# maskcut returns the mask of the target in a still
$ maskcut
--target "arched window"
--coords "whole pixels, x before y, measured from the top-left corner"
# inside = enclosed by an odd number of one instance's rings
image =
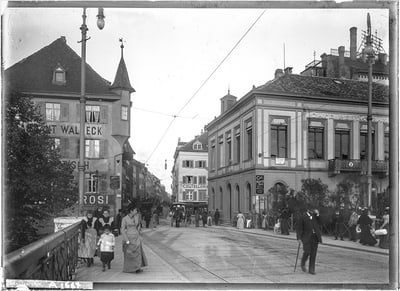
[[[248,200],[248,211],[251,211],[252,209],[252,204],[251,191],[251,187],[250,183],[247,183],[246,190],[246,196]]]
[[[223,190],[221,186],[220,188],[220,210],[224,209],[223,208]]]
[[[216,206],[216,202],[215,191],[213,187],[212,190],[212,206],[215,210]]]
[[[240,205],[240,190],[239,185],[236,185],[236,189],[237,203],[237,209],[239,212],[241,208]]]

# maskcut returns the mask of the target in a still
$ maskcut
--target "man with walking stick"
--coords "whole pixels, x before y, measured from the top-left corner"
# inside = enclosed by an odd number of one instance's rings
[[[302,213],[298,221],[296,229],[297,233],[297,240],[303,244],[303,255],[301,261],[301,267],[303,272],[307,272],[306,262],[309,258],[309,273],[315,275],[315,264],[317,251],[318,247],[318,243],[322,243],[320,222],[319,211],[316,209],[312,211],[308,209],[303,213]],[[296,261],[297,264],[297,258]]]

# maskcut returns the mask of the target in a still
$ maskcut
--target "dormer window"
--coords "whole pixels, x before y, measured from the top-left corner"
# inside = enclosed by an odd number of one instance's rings
[[[202,150],[202,144],[199,142],[195,142],[193,145],[193,149],[196,150]]]
[[[66,72],[64,68],[59,64],[57,64],[57,65],[53,72],[53,84],[58,85],[65,85],[66,83]]]

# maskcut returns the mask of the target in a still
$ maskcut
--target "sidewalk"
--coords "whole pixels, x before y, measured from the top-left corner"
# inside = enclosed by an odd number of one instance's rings
[[[383,249],[378,246],[379,240],[375,246],[371,246],[363,245],[358,242],[349,241],[346,237],[344,241],[339,239],[335,240],[333,236],[323,235],[322,237],[322,241],[324,245],[343,248],[375,253],[380,254],[384,254],[389,255],[389,249]],[[297,240],[295,231],[291,231],[289,235],[285,235],[274,233],[273,230],[253,229],[246,229],[240,230],[235,227],[230,226],[226,225],[217,226],[213,225],[212,228],[223,228],[229,230],[229,231],[246,232],[254,234],[275,237],[281,238],[282,239]]]

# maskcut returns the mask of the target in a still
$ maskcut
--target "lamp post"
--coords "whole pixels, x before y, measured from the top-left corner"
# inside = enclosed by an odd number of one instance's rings
[[[374,62],[374,51],[372,43],[371,35],[371,31],[370,16],[368,12],[367,17],[367,25],[368,29],[366,39],[366,45],[364,51],[367,56],[368,62],[368,110],[367,115],[368,131],[367,142],[368,140],[367,151],[367,182],[368,190],[367,188],[368,198],[368,208],[371,209],[372,184],[372,66]]]
[[[86,41],[90,38],[87,38],[87,33],[88,29],[86,23],[86,6],[83,10],[83,14],[82,16],[83,22],[80,28],[81,32],[81,83],[80,106],[80,119],[79,142],[79,161],[78,165],[79,177],[79,202],[78,207],[79,215],[82,215],[82,209],[84,192],[85,158],[85,135],[84,130],[85,126],[86,92]],[[104,28],[104,17],[103,8],[99,8],[97,18],[97,25],[100,30]]]

